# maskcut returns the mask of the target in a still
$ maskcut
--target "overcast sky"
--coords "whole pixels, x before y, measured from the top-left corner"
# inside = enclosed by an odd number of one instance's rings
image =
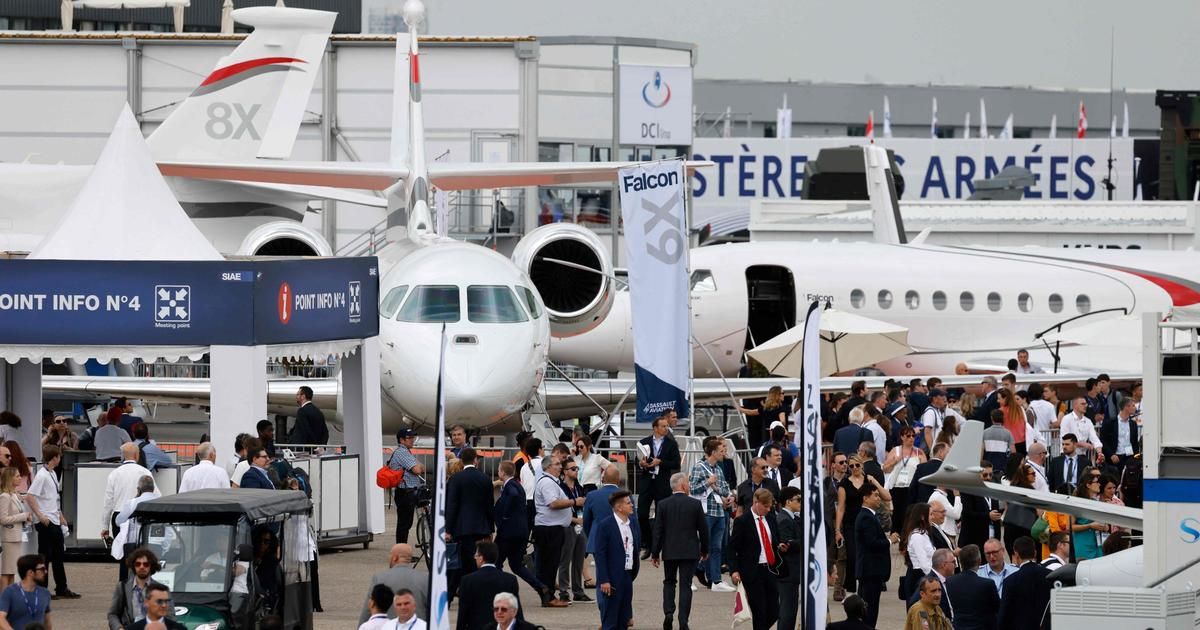
[[[1195,52],[1195,30],[1200,21],[1200,3],[1195,0],[1155,0],[1148,3],[1110,0],[1010,0],[1006,2],[980,2],[976,0],[815,1],[809,0],[751,0],[739,2],[704,0],[427,0],[432,35],[594,35],[648,37],[698,43],[697,77],[861,83],[1023,86],[1107,89],[1109,85],[1110,31],[1116,24],[1115,87],[1136,90],[1200,88],[1200,65]]]

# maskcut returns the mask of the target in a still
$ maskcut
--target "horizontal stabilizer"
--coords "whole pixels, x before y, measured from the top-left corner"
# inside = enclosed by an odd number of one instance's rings
[[[346,202],[370,207],[387,208],[386,198],[380,196],[358,192],[350,189],[318,186],[308,186],[241,181],[224,181],[228,184],[252,189],[269,191],[280,195],[285,198],[305,201],[324,200]]]

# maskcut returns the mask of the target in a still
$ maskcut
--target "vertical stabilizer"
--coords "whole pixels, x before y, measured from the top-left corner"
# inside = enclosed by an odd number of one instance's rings
[[[321,64],[322,57],[337,14],[331,12],[269,7],[251,7],[234,11],[235,21],[254,27],[254,31],[229,55],[222,58],[200,84],[168,117],[148,140],[156,161],[251,161],[259,157],[285,159],[290,155]]]
[[[410,70],[409,50],[411,34],[399,32],[396,36],[396,55],[395,62],[390,153],[389,160],[392,165],[407,165],[409,144]]]
[[[418,39],[419,28],[424,19],[425,9],[421,0],[406,0],[402,10],[409,33],[408,74],[408,148],[409,176],[405,183],[405,198],[408,210],[408,229],[410,238],[416,238],[432,232],[432,218],[428,203],[430,194],[429,180],[425,160]]]
[[[869,146],[864,148],[864,156],[866,167],[868,193],[872,212],[872,218],[875,242],[883,244],[906,244],[907,240],[900,212],[898,197],[887,151],[879,147]]]

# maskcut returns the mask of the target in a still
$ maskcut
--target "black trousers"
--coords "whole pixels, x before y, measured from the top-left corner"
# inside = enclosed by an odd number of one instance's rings
[[[753,630],[769,630],[777,621],[779,609],[778,580],[776,576],[768,571],[763,564],[755,569],[753,581],[747,582],[745,587],[747,598],[753,617]],[[745,572],[742,579],[745,580]]]
[[[876,627],[878,619],[880,596],[884,582],[884,578],[866,577],[859,577],[858,582],[859,589],[856,593],[863,598],[867,605],[867,612],[864,622],[869,627]]]
[[[779,616],[777,630],[795,630],[798,612],[800,584],[796,582],[786,581],[780,581],[778,585],[779,591]]]
[[[661,498],[666,498],[656,496],[656,488],[653,480],[648,477],[642,477],[645,484],[639,494],[637,504],[638,521],[640,530],[642,532],[641,541],[641,545],[643,549],[651,549],[653,540],[653,530],[650,523],[650,508],[652,503],[656,503]]]
[[[37,522],[35,526],[38,537],[38,553],[44,556],[53,573],[55,585],[54,593],[63,593],[69,591],[67,581],[64,564],[65,542],[61,527],[52,523],[44,526]],[[39,583],[44,587],[48,588],[49,580],[49,572]]]
[[[311,595],[312,602],[314,609],[323,609],[320,594],[319,565],[318,559],[319,557],[319,552],[314,555],[310,565]]]
[[[536,552],[536,572],[537,578],[550,589],[542,595],[543,601],[552,598],[556,584],[557,572],[564,542],[564,527],[535,525],[533,529],[533,541]]]
[[[507,538],[496,540],[500,556],[496,567],[502,569],[506,561],[509,566],[509,570],[523,580],[538,592],[540,597],[544,592],[546,587],[538,578],[524,563],[527,540],[523,538]]]
[[[669,619],[678,612],[678,620],[680,629],[688,627],[692,602],[691,584],[699,560],[664,560],[663,603],[664,617]],[[676,608],[675,596],[678,585],[678,608]]]
[[[458,545],[460,568],[448,572],[447,581],[450,602],[458,595],[458,590],[462,577],[476,570],[474,557],[476,550],[476,542],[483,536],[464,536],[453,539]]]
[[[412,527],[416,505],[416,493],[411,489],[396,488],[394,492],[394,502],[397,513],[396,522],[396,543],[407,543],[410,531]]]

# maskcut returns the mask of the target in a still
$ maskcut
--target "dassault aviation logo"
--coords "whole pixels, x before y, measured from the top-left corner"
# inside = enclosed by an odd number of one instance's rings
[[[644,84],[642,91],[642,95],[645,102],[652,108],[662,108],[670,101],[671,95],[671,90],[669,85],[663,81],[660,71],[655,71],[653,80]]]

